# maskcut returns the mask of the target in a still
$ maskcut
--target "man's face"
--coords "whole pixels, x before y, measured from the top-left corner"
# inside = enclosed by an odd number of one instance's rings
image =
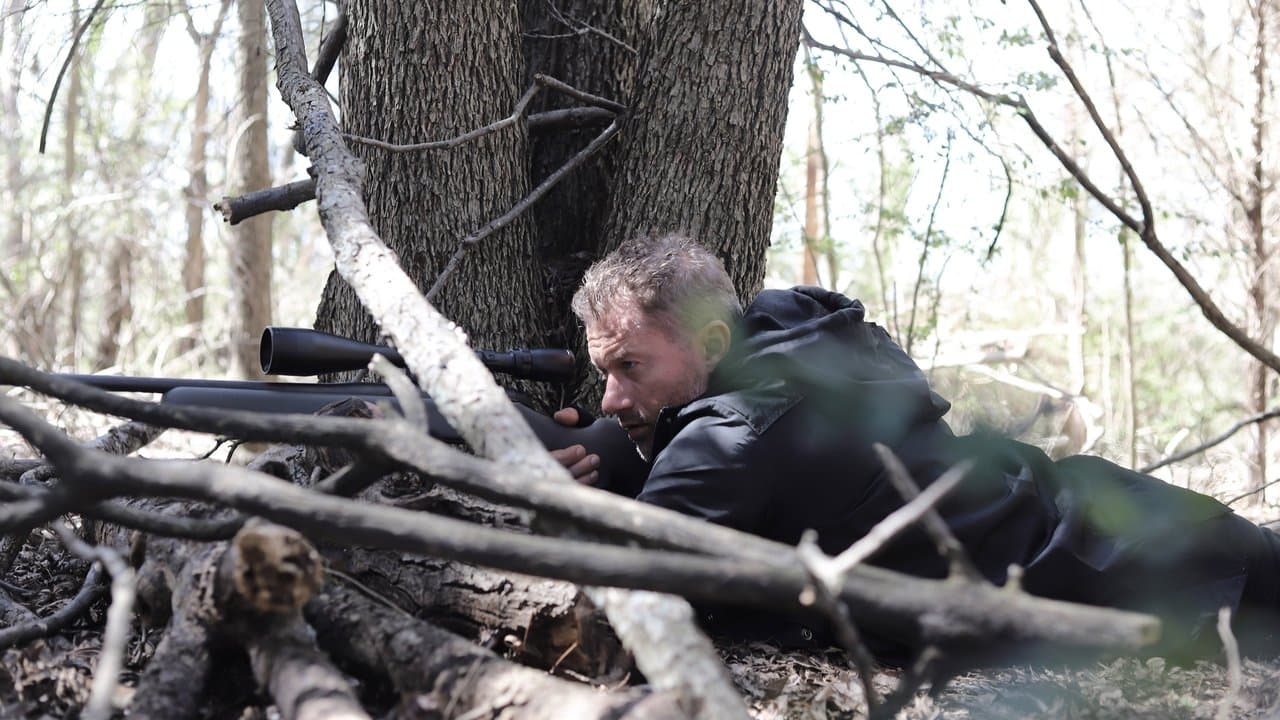
[[[606,381],[601,407],[603,413],[616,416],[644,458],[652,459],[653,428],[662,407],[682,405],[700,396],[706,389],[709,371],[704,353],[689,334],[673,328],[661,318],[653,318],[629,309],[621,309],[585,327],[589,354],[593,363],[602,373]]]

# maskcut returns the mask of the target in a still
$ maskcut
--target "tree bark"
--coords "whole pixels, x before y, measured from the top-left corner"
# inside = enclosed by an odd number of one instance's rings
[[[0,98],[0,131],[9,150],[6,154],[4,198],[7,226],[4,237],[4,244],[0,248],[0,258],[6,260],[24,255],[24,213],[22,155],[16,150],[20,141],[18,98],[20,94],[25,43],[21,21],[25,0],[10,0],[5,5],[4,16],[0,20],[0,47],[7,43],[9,64]]]
[[[774,194],[802,7],[798,0],[726,0],[722,2],[663,2],[643,49],[630,119],[624,129],[612,208],[605,235],[609,250],[633,235],[678,230],[691,234],[721,257],[744,303],[752,299],[761,287],[772,220]]]
[[[341,89],[345,132],[399,144],[446,139],[509,116],[524,89],[518,17],[515,6],[469,0],[447,3],[405,3],[392,0],[355,0],[348,9],[349,27],[343,56]],[[366,164],[365,200],[373,225],[420,291],[428,289],[459,245],[459,241],[515,204],[528,191],[527,144],[523,125],[505,129],[455,149],[401,154],[356,144],[354,151]],[[466,331],[474,348],[546,344],[548,311],[543,272],[536,261],[532,220],[526,215],[472,248],[432,304]],[[378,330],[352,290],[335,272],[329,279],[317,313],[316,328],[369,341],[377,340]]]
[[[69,322],[69,340],[71,366],[75,368],[81,331],[82,303],[81,296],[84,279],[83,262],[83,250],[78,232],[78,224],[74,214],[69,214],[65,222],[66,242],[68,256],[67,263],[68,287],[70,295],[67,311]],[[62,187],[64,207],[69,207],[75,195],[74,185],[77,172],[76,161],[76,132],[79,122],[79,104],[82,87],[78,53],[71,61],[68,71],[69,77],[64,118],[63,166]],[[75,0],[70,17],[71,33],[75,32],[80,24],[79,1]]]
[[[268,159],[267,126],[268,54],[264,0],[237,0],[237,9],[240,31],[237,42],[238,91],[236,120],[231,124],[234,172],[228,179],[228,195],[236,195],[269,187],[273,184]],[[239,224],[232,231],[231,269],[233,304],[231,338],[233,375],[259,379],[263,375],[258,361],[257,345],[262,329],[272,322],[272,216],[260,216]]]
[[[1267,61],[1269,46],[1267,30],[1271,0],[1255,0],[1252,10],[1256,31],[1252,77],[1255,95],[1252,119],[1252,153],[1250,173],[1247,183],[1249,190],[1245,218],[1252,263],[1252,273],[1249,291],[1251,309],[1258,341],[1269,348],[1272,343],[1275,330],[1273,316],[1272,255],[1265,218],[1265,208],[1270,190],[1265,153],[1268,140],[1268,103],[1270,96]],[[1255,424],[1250,473],[1250,488],[1255,491],[1252,502],[1263,503],[1263,489],[1267,483],[1269,429],[1266,422]],[[1251,415],[1267,411],[1270,397],[1269,388],[1273,371],[1259,360],[1251,363],[1250,402]]]
[[[638,61],[638,47],[653,13],[654,0],[574,0],[551,3],[546,0],[521,0],[526,86],[537,73],[545,74],[602,97],[625,103],[632,93]],[[539,256],[548,269],[556,339],[570,347],[579,346],[580,327],[566,308],[588,264],[598,256],[617,167],[616,144],[611,144],[565,179],[529,211],[537,232]],[[560,132],[540,133],[531,137],[529,147],[531,181],[536,185],[588,143],[600,129],[587,127]],[[557,93],[543,93],[531,103],[530,113],[582,106],[578,102]]]
[[[387,551],[349,548],[330,556],[330,561],[377,593],[394,599],[396,604],[415,615],[470,638],[491,641],[505,646],[507,654],[537,668],[569,670],[594,678],[612,678],[631,664],[605,619],[576,586],[565,582],[491,571],[471,565]]]
[[[320,646],[355,663],[352,670],[366,677],[386,676],[403,698],[400,718],[452,717],[451,709],[485,709],[484,717],[515,717],[532,719],[577,718],[666,718],[685,717],[669,696],[659,693],[649,694],[635,690],[601,693],[585,685],[560,680],[543,672],[518,666],[447,632],[374,603],[339,584],[329,584],[305,609],[306,617],[316,629]]]

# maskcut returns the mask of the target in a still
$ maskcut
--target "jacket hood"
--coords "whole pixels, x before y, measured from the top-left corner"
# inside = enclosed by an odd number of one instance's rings
[[[871,409],[879,413],[888,412],[905,421],[938,420],[951,408],[949,403],[931,390],[922,371],[879,325],[866,322],[863,303],[818,287],[798,287],[787,290],[766,290],[760,293],[744,314],[731,351],[712,376],[710,393],[757,386],[782,380],[810,398],[820,398],[834,410],[860,412]]]

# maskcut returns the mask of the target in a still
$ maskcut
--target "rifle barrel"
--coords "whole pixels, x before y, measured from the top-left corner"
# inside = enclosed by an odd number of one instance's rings
[[[391,394],[386,385],[367,383],[297,383],[236,380],[186,379],[174,378],[77,374],[62,374],[58,376],[112,392],[165,393],[180,387],[192,387],[231,390],[259,390],[292,393],[310,393],[368,395],[386,396]]]

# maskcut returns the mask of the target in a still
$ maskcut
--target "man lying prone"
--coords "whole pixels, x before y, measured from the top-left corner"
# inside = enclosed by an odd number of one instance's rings
[[[762,291],[744,313],[722,264],[689,237],[667,235],[630,241],[589,269],[572,305],[585,327],[590,357],[606,381],[600,410],[616,417],[650,466],[642,486],[606,489],[784,543],[796,544],[806,529],[814,529],[825,553],[838,554],[903,503],[872,445],[883,443],[900,458],[921,488],[961,461],[974,461],[973,471],[937,508],[980,570],[992,582],[1003,585],[1012,564],[1024,569],[1022,585],[1029,592],[1051,598],[1154,612],[1166,621],[1164,651],[1207,651],[1217,639],[1213,621],[1222,605],[1234,608],[1239,635],[1254,650],[1276,649],[1280,637],[1280,537],[1245,521],[1214,500],[1094,457],[1074,456],[1054,462],[1036,447],[983,434],[957,438],[942,418],[951,406],[931,389],[922,372],[881,327],[865,321],[862,303],[815,287]],[[871,563],[920,576],[944,578],[948,567],[923,532],[915,530],[890,544]],[[594,483],[599,459],[574,446],[554,453],[581,481]],[[785,625],[757,621],[755,628],[778,634]],[[556,419],[572,424],[577,411],[563,409]]]

